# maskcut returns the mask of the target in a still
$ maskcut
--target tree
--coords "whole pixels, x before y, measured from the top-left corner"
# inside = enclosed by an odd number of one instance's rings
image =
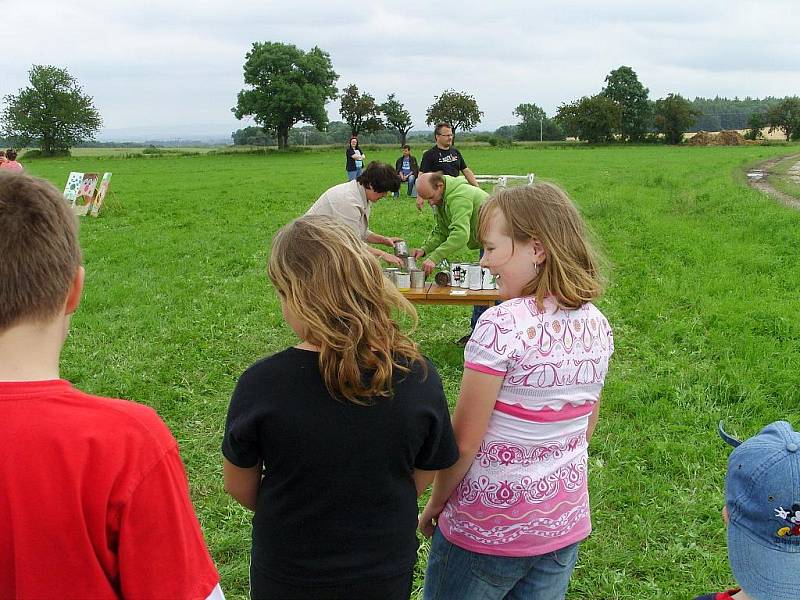
[[[638,141],[643,139],[651,122],[651,108],[648,98],[649,90],[640,83],[634,70],[626,66],[620,66],[617,70],[612,70],[605,79],[607,86],[601,91],[602,95],[618,103],[621,109],[619,130],[622,141]]]
[[[93,137],[102,124],[102,119],[94,106],[92,97],[86,94],[67,70],[52,66],[33,65],[29,72],[30,86],[19,90],[18,95],[5,95],[4,100],[6,106],[1,115],[3,135],[14,140],[17,145],[37,144],[44,155],[64,153],[72,146]]]
[[[795,139],[800,135],[800,98],[793,97],[791,98],[786,98],[776,105],[770,108],[766,115],[766,122],[769,127],[770,133],[777,129],[782,131],[786,135],[786,140]]]
[[[522,119],[522,123],[517,126],[515,138],[519,140],[563,140],[565,136],[560,127],[551,119],[547,117],[545,111],[533,103],[524,103],[517,106],[511,114]]]
[[[691,103],[678,94],[671,93],[666,98],[657,100],[654,109],[654,123],[657,131],[663,134],[668,144],[678,144],[682,142],[684,133],[691,127],[701,112],[692,107]]]
[[[251,126],[239,129],[232,133],[233,145],[239,145],[266,146],[274,145],[276,141],[273,135],[260,127]]]
[[[302,121],[312,124],[322,131],[328,122],[325,106],[327,101],[336,97],[337,89],[333,84],[339,77],[333,70],[329,55],[316,46],[306,53],[293,45],[273,42],[255,42],[247,54],[243,69],[245,84],[250,87],[239,92],[236,106],[231,110],[238,120],[251,115],[256,123],[277,135],[279,149],[288,148],[289,129],[296,123]]]
[[[615,102],[601,94],[589,97],[585,96],[579,100],[559,107],[555,117],[556,122],[562,127],[566,134],[593,143],[613,141],[613,133],[619,128],[620,114],[620,106]]]
[[[480,111],[474,97],[465,93],[456,92],[452,90],[446,90],[434,98],[434,102],[426,111],[426,124],[431,125],[442,122],[448,122],[452,127],[454,138],[457,130],[470,131],[479,123],[484,113]]]
[[[379,107],[385,118],[387,125],[399,133],[401,146],[406,144],[407,134],[413,127],[410,113],[407,111],[402,103],[395,99],[395,94],[388,94],[386,102]]]
[[[368,93],[360,94],[356,85],[352,84],[344,89],[340,97],[341,104],[340,113],[342,117],[350,126],[352,135],[356,137],[362,130],[371,133],[385,128],[380,116],[380,108],[375,102],[374,97]]]
[[[753,112],[748,119],[748,131],[745,133],[744,137],[749,140],[757,140],[763,137],[762,128],[766,126],[766,117],[765,113],[757,112]]]

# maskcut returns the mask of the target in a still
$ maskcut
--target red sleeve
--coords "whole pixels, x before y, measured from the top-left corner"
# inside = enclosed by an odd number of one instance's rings
[[[208,551],[189,496],[187,477],[176,446],[166,452],[163,457],[143,478],[132,494],[122,514],[119,537],[119,581],[121,596],[126,599],[172,598],[205,600],[220,579]]]

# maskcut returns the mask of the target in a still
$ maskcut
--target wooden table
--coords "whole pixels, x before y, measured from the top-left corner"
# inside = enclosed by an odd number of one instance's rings
[[[446,286],[440,286],[433,283],[426,283],[424,288],[414,288],[401,292],[411,303],[423,304],[466,305],[472,306],[474,305],[493,306],[500,298],[497,290],[475,290]]]

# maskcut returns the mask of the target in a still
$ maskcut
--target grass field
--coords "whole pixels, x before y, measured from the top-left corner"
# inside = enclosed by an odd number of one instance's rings
[[[563,186],[580,205],[608,259],[611,286],[599,305],[614,329],[616,350],[605,389],[599,426],[591,445],[590,472],[594,534],[583,544],[568,599],[688,598],[732,584],[720,514],[727,449],[714,432],[721,418],[730,431],[746,438],[770,421],[784,417],[800,428],[800,214],[744,186],[743,168],[773,156],[798,152],[797,147],[563,147],[471,148],[464,155],[475,173],[534,173]],[[282,224],[303,213],[324,189],[345,179],[343,151],[302,154],[167,156],[137,159],[93,156],[31,161],[25,167],[63,187],[69,171],[112,171],[112,193],[99,219],[83,218],[81,233],[87,276],[85,296],[64,353],[62,375],[90,393],[136,399],[157,408],[178,438],[189,473],[194,502],[229,598],[246,598],[250,516],[223,493],[219,449],[229,397],[239,373],[258,358],[295,343],[264,273],[270,237]],[[420,326],[414,337],[440,370],[451,405],[456,401],[462,369],[462,349],[452,343],[468,330],[469,311],[455,307],[420,307]],[[430,208],[418,214],[409,198],[381,200],[373,209],[372,230],[389,235],[404,235],[417,246],[433,223]],[[396,151],[366,148],[369,158],[394,162]],[[419,567],[423,570],[427,546],[421,546]]]

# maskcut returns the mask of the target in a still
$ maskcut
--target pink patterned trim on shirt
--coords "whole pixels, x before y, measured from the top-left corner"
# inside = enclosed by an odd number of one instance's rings
[[[540,410],[528,410],[516,404],[510,404],[502,402],[498,400],[495,404],[494,409],[499,412],[527,421],[542,423],[551,423],[573,419],[588,415],[593,411],[594,403],[588,403],[578,406],[567,404],[560,410],[555,410],[549,407],[545,407]]]
[[[495,376],[505,377],[506,372],[493,369],[487,366],[468,361],[464,362],[464,367],[475,371]]]

